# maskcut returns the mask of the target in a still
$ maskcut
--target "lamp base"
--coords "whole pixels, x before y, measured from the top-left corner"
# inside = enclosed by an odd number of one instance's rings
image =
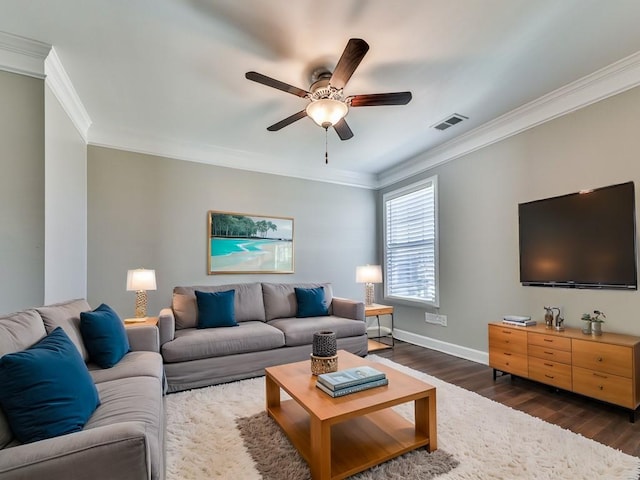
[[[367,306],[371,305],[375,303],[375,295],[374,284],[372,283],[366,283],[365,286],[365,303]]]
[[[147,316],[146,312],[147,308],[147,294],[145,290],[140,290],[136,292],[135,313],[135,318],[143,318]]]

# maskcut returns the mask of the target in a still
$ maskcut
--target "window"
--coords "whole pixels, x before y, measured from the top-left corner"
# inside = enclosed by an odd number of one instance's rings
[[[383,195],[385,286],[385,297],[390,299],[414,301],[437,307],[439,302],[438,281],[437,197],[437,176],[422,181]]]

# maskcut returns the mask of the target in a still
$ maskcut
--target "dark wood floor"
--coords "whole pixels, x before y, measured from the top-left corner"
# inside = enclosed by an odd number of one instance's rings
[[[556,390],[544,385],[524,379],[507,376],[500,377],[494,382],[491,367],[432,350],[402,342],[396,340],[394,349],[380,350],[372,353],[428,374],[549,422],[635,456],[640,456],[640,419],[630,424],[628,412],[623,409],[568,392]]]

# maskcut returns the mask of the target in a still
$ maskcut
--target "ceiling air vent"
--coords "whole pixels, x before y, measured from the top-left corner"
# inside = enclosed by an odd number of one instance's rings
[[[434,128],[442,131],[467,119],[468,117],[455,113],[448,118],[431,126]]]

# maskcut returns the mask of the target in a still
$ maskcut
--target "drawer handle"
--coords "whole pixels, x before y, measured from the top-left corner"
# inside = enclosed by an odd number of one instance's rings
[[[511,356],[513,354],[505,352],[504,351],[504,355],[509,356]]]
[[[599,362],[603,362],[604,358],[603,360],[603,357],[598,357],[597,360]]]
[[[550,375],[545,374],[545,377],[552,379],[556,378],[555,377]]]
[[[504,331],[503,329],[502,333],[509,335],[513,332],[506,330],[508,331]]]
[[[547,338],[543,339],[543,341],[553,343],[554,340],[550,339],[545,339]]]
[[[594,376],[605,379],[609,378],[607,376],[596,373],[593,373]]]
[[[601,391],[604,390],[604,386],[603,385],[599,385],[599,388]]]
[[[553,367],[555,365],[548,363],[545,362],[544,365],[549,367]]]
[[[552,355],[553,357],[554,353],[553,352],[545,351],[543,352],[548,355]]]

